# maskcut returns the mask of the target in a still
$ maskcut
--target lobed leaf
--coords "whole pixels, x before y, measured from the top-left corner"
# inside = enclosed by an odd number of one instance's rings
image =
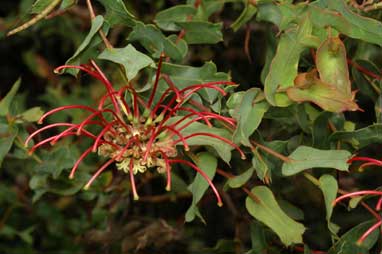
[[[144,68],[150,66],[155,68],[155,63],[151,58],[135,49],[135,47],[130,44],[123,48],[114,48],[110,49],[106,48],[98,57],[100,59],[108,60],[116,63],[122,65],[125,71],[125,74],[128,80],[130,81],[135,78],[139,71]]]

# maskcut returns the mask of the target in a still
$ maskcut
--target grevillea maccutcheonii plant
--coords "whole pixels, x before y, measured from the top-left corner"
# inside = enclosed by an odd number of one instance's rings
[[[180,90],[168,79],[169,88],[163,92],[158,101],[154,103],[154,98],[157,91],[158,82],[161,77],[162,57],[159,62],[152,90],[147,102],[128,84],[117,91],[93,60],[90,65],[75,66],[71,65],[65,65],[58,67],[55,71],[57,72],[67,68],[75,68],[83,71],[102,82],[106,89],[106,94],[100,98],[97,108],[81,105],[72,105],[62,106],[49,111],[40,118],[39,123],[41,124],[45,118],[55,113],[69,109],[81,109],[89,112],[88,116],[79,124],[63,122],[51,124],[41,128],[31,134],[25,141],[26,146],[37,134],[55,127],[67,127],[64,131],[40,141],[31,147],[29,152],[33,153],[36,149],[48,143],[53,145],[59,140],[65,137],[76,135],[86,136],[94,141],[90,147],[82,153],[74,165],[69,176],[72,179],[79,165],[87,155],[97,151],[99,155],[108,159],[93,175],[84,187],[87,190],[97,177],[111,165],[115,163],[118,169],[129,174],[134,200],[139,198],[136,187],[134,176],[139,173],[143,173],[150,168],[156,168],[159,173],[166,173],[167,179],[166,190],[171,190],[171,164],[178,163],[188,166],[202,175],[209,184],[216,196],[218,205],[222,205],[221,198],[216,188],[206,173],[193,163],[178,156],[176,145],[181,144],[185,151],[189,150],[188,140],[197,136],[202,136],[218,140],[231,146],[238,151],[243,159],[245,158],[243,151],[232,141],[224,137],[201,130],[185,136],[180,132],[195,122],[203,122],[208,126],[212,127],[212,120],[217,120],[226,125],[235,127],[235,119],[204,110],[199,110],[184,105],[192,95],[202,89],[214,89],[223,95],[227,94],[220,86],[224,85],[231,86],[236,85],[229,81],[218,81],[192,85]],[[93,133],[85,128],[91,125],[101,126],[99,133]],[[132,105],[128,105],[124,95],[129,92],[132,96]],[[108,98],[111,102],[111,107],[106,107]],[[107,115],[112,116],[110,121]],[[176,118],[175,122],[170,120]]]

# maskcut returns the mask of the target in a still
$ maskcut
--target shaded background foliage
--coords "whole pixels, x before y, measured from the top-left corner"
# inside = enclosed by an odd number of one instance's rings
[[[216,64],[216,71],[227,73],[240,86],[225,99],[221,100],[223,106],[219,113],[230,114],[236,119],[249,110],[247,121],[238,120],[238,128],[245,134],[234,134],[234,140],[246,147],[247,160],[242,161],[236,152],[229,166],[220,160],[218,166],[221,172],[214,177],[214,182],[219,186],[225,205],[221,208],[217,207],[211,190],[207,190],[198,205],[203,218],[184,224],[193,194],[186,188],[195,178],[193,173],[180,167],[175,170],[173,192],[167,193],[163,190],[164,180],[154,173],[147,172],[140,180],[141,200],[136,202],[132,201],[126,176],[115,169],[104,173],[89,191],[81,191],[82,187],[99,163],[96,154],[87,159],[73,182],[66,178],[76,159],[88,144],[87,140],[65,141],[54,147],[46,147],[33,156],[27,154],[23,145],[26,135],[37,128],[35,114],[30,114],[31,120],[18,123],[13,119],[32,107],[41,106],[45,111],[54,107],[70,104],[94,105],[102,92],[103,87],[86,75],[80,75],[78,79],[68,75],[59,76],[53,73],[54,68],[65,63],[75,52],[91,28],[91,22],[85,1],[80,1],[63,13],[39,22],[27,30],[11,37],[4,37],[7,31],[31,18],[33,0],[3,1],[0,7],[0,54],[2,58],[0,69],[1,88],[0,95],[4,98],[18,77],[22,77],[21,86],[12,102],[8,114],[2,115],[0,133],[5,133],[0,144],[1,149],[7,150],[0,172],[0,250],[5,253],[131,253],[135,251],[142,253],[290,253],[302,252],[309,253],[337,253],[342,245],[351,253],[376,253],[381,247],[381,238],[375,232],[360,248],[355,243],[359,236],[370,227],[373,217],[362,207],[357,207],[350,212],[345,205],[336,206],[331,219],[328,215],[325,192],[330,194],[337,193],[333,178],[341,189],[348,191],[379,188],[382,178],[377,168],[369,168],[360,173],[357,167],[351,167],[349,173],[346,161],[353,152],[375,158],[379,158],[381,119],[380,77],[382,30],[372,35],[356,36],[366,31],[369,24],[356,25],[359,20],[354,16],[349,17],[344,28],[334,20],[328,20],[323,9],[336,9],[325,1],[310,1],[309,8],[322,8],[309,14],[307,20],[312,20],[319,46],[325,41],[328,33],[317,24],[323,20],[340,32],[346,49],[353,90],[359,89],[355,99],[364,112],[327,112],[309,103],[292,103],[288,108],[263,100],[274,95],[263,91],[270,63],[281,40],[306,21],[297,17],[304,1],[259,1],[257,13],[235,22],[246,11],[250,12],[251,1],[224,1],[224,8],[219,8],[209,18],[209,22],[222,22],[223,41],[209,44],[201,43],[189,46],[187,56],[175,62],[179,64],[199,67],[211,60]],[[175,1],[122,1],[140,22],[153,23],[159,11],[187,2]],[[297,231],[290,235],[287,228],[279,229],[280,225],[268,225],[265,218],[259,217],[265,207],[256,207],[256,202],[250,201],[247,194],[253,186],[259,186],[252,194],[264,199],[264,203],[271,204],[273,194],[281,208],[271,205],[271,210],[289,218],[291,227]],[[111,29],[108,36],[114,47],[125,47],[134,28],[111,22]],[[296,73],[306,73],[315,66],[312,42],[305,43],[296,63]],[[352,1],[335,0],[336,5],[347,4],[353,12],[379,20],[382,14],[379,10],[363,11]],[[116,83],[121,83],[117,65],[102,60],[104,71]],[[286,161],[264,150],[263,146],[292,159],[309,161],[301,165],[287,165]],[[75,112],[52,117],[49,121],[79,120],[84,115]],[[141,84],[149,83],[153,70],[148,68],[138,74],[136,81]],[[147,54],[157,63],[159,56],[150,54],[142,41],[132,41],[136,49]],[[104,15],[108,1],[93,2],[97,14]],[[282,80],[296,77],[282,69],[274,71]],[[9,152],[5,147],[10,133],[13,145]],[[338,161],[332,162],[328,159],[332,152]],[[234,175],[240,175],[235,182],[227,179]],[[370,206],[375,204],[375,200],[365,200]],[[308,150],[307,146],[328,151]],[[257,145],[248,145],[249,140],[255,141]],[[217,106],[211,103],[207,105],[215,110]],[[173,32],[162,31],[167,37]],[[97,55],[104,49],[100,44]],[[338,232],[332,222],[340,226]],[[195,152],[207,150],[199,147]],[[284,239],[285,234],[294,239]],[[280,21],[278,14],[286,19]],[[327,179],[323,175],[332,176]]]

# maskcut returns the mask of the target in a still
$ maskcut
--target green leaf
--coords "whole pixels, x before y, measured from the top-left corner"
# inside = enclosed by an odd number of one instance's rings
[[[351,87],[351,83],[349,78],[349,74],[346,54],[346,50],[345,46],[341,40],[337,37],[330,37],[323,42],[317,50],[316,57],[316,63],[317,69],[319,73],[320,79],[324,82],[334,86],[336,89],[346,97],[351,98],[352,96]]]
[[[144,68],[148,66],[155,67],[155,64],[151,58],[135,49],[130,43],[124,48],[119,48],[105,49],[98,57],[98,58],[111,61],[120,64],[124,67],[125,73],[129,81],[135,78],[139,71]]]
[[[351,11],[344,0],[328,1],[324,1],[318,1],[314,4],[310,4],[309,7],[311,19],[315,26],[324,28],[328,26],[332,26],[341,33],[342,33],[352,38],[358,39],[382,46],[382,23],[376,20],[367,17],[363,17]],[[332,11],[328,10],[325,5],[327,5]],[[320,8],[320,5],[323,5],[324,8]]]
[[[79,0],[63,0],[60,6],[60,8],[61,10],[69,8],[78,3],[76,2]]]
[[[187,139],[188,146],[210,146],[215,149],[219,156],[227,163],[229,163],[231,156],[231,151],[233,148],[232,146],[218,139],[212,137],[200,135]],[[229,131],[225,129],[213,127],[209,127],[206,125],[198,122],[194,122],[180,132],[183,136],[187,136],[193,134],[202,132],[211,134],[222,137],[226,139],[231,140],[231,136]],[[174,123],[182,117],[174,117],[169,120],[167,124]],[[183,145],[181,141],[176,145]]]
[[[187,222],[193,221],[196,215],[203,220],[200,215],[198,211],[197,204],[201,199],[206,191],[208,189],[209,185],[205,178],[201,174],[197,174],[192,184],[188,188],[191,192],[193,196],[191,205],[186,213],[185,218]],[[217,166],[217,160],[214,156],[207,152],[202,152],[197,155],[194,162],[198,167],[206,173],[208,177],[212,180],[215,174]]]
[[[312,25],[309,20],[309,18],[305,18],[301,24],[299,24],[298,28],[292,28],[282,35],[278,44],[276,54],[272,60],[269,72],[265,80],[264,89],[265,95],[268,101],[271,105],[282,106],[288,106],[291,102],[285,94],[279,93],[276,91],[279,89],[283,89],[294,86],[294,79],[296,78],[298,71],[298,65],[301,52],[306,48],[302,43],[305,37],[311,35],[312,29]]]
[[[251,254],[266,253],[269,247],[266,240],[264,226],[260,224],[261,223],[255,221],[251,223],[250,227],[251,237],[251,251],[248,253]]]
[[[171,40],[164,35],[158,28],[151,24],[147,25],[141,22],[137,22],[132,31],[129,35],[127,39],[130,41],[139,41],[146,50],[155,58],[159,58],[163,52],[168,56],[176,61],[181,61],[183,57],[182,50],[178,48],[178,46]]]
[[[307,101],[312,102],[327,111],[333,112],[354,111],[359,110],[358,105],[354,101],[353,95],[349,96],[345,92],[338,89],[331,84],[326,83],[320,80],[317,76],[316,70],[313,69],[311,72],[299,74],[295,80],[295,87],[287,88],[287,94],[290,99],[297,102],[303,102]]]
[[[42,163],[36,165],[33,169],[37,174],[44,174],[51,175],[54,179],[58,179],[64,169],[72,168],[76,160],[76,154],[74,150],[66,146],[61,145],[54,150],[49,152],[45,152],[42,157]]]
[[[302,243],[302,235],[305,231],[305,227],[300,223],[293,220],[284,213],[279,206],[272,192],[268,187],[264,186],[256,186],[251,191],[259,200],[258,204],[249,197],[246,198],[246,207],[248,211],[252,216],[266,225],[272,229],[280,238],[283,243],[288,246],[292,244],[298,243]]]
[[[133,14],[130,13],[127,9],[123,1],[124,0],[96,0],[99,2],[104,6],[106,10],[105,21],[109,23],[111,27],[112,26],[119,24],[125,25],[129,27],[133,27],[136,23],[137,22]]]
[[[36,0],[33,4],[30,13],[34,14],[38,14],[45,10],[50,4],[51,4],[52,0]]]
[[[173,64],[169,63],[163,63],[162,68],[162,73],[168,74],[171,79],[178,89],[182,89],[192,85],[201,84],[208,82],[217,81],[226,81],[231,79],[228,74],[221,72],[217,72],[216,65],[212,62],[206,62],[200,67],[194,67],[190,66]],[[203,89],[198,93],[206,100],[212,105],[218,97],[219,93],[213,89]],[[164,81],[161,81],[162,86]]]
[[[352,77],[354,80],[354,82],[357,87],[360,91],[360,93],[361,93],[369,97],[374,101],[376,101],[378,97],[378,90],[376,86],[376,80],[374,79],[368,78],[370,77],[360,71],[353,65],[352,70]],[[377,77],[379,74],[379,68],[372,62],[367,60],[357,59],[353,59],[352,61],[357,65],[367,70],[372,73],[374,73]]]
[[[78,65],[84,61],[82,58],[86,58],[87,49],[88,49],[97,45],[101,40],[100,41],[99,37],[97,41],[97,33],[102,26],[104,22],[104,18],[102,16],[98,15],[92,20],[92,24],[89,32],[81,44],[77,49],[73,56],[71,57],[66,61],[66,65]],[[60,74],[64,73],[68,73],[74,76],[78,74],[79,70],[75,69],[65,69],[64,71],[60,72]]]
[[[348,167],[347,160],[351,157],[351,153],[347,151],[343,150],[323,150],[317,149],[310,147],[304,146],[300,146],[288,157],[291,161],[284,162],[282,168],[282,172],[284,176],[290,176],[298,173],[304,170],[312,168],[333,168],[342,171],[348,171]]]
[[[18,120],[15,122],[20,123],[25,121],[28,122],[37,122],[44,113],[40,107],[33,107],[18,115],[16,117]]]
[[[0,124],[0,168],[5,156],[7,155],[13,144],[14,140],[16,137],[18,133],[18,131],[17,129],[6,124]]]
[[[176,24],[185,30],[185,34],[184,39],[188,44],[215,44],[223,40],[223,36],[221,31],[222,29],[222,23],[215,23],[200,21],[185,21],[183,22],[176,22]]]
[[[359,238],[372,226],[376,223],[374,219],[373,221],[368,221],[360,224],[351,229],[342,236],[339,241],[338,241],[329,249],[328,254],[337,254],[341,253],[352,254],[369,254],[369,250],[372,248],[379,238],[379,234],[378,230],[374,230],[365,240],[361,245],[356,243]]]
[[[9,113],[9,109],[13,99],[17,92],[20,86],[21,81],[20,77],[13,85],[11,89],[7,94],[0,102],[0,116],[5,116]]]
[[[248,1],[246,1],[244,10],[242,12],[240,15],[234,22],[231,26],[231,27],[235,32],[242,26],[246,23],[256,14],[257,10],[256,6]]]
[[[181,27],[176,24],[176,22],[182,22],[187,21],[187,20],[190,15],[194,15],[196,13],[196,9],[191,5],[177,5],[170,8],[164,10],[157,13],[154,21],[157,25],[157,26],[163,30],[168,31],[180,31]]]
[[[353,131],[338,131],[332,134],[329,139],[334,142],[336,141],[340,141],[347,142],[351,143],[355,148],[360,149],[370,144],[377,143],[382,143],[382,124],[375,124],[367,127],[363,128]]]
[[[263,181],[266,180],[266,177],[269,177],[269,168],[267,164],[259,152],[259,150],[257,147],[253,152],[252,162],[253,168],[255,168],[257,175],[259,178],[259,179]]]
[[[234,133],[234,141],[237,143],[241,142],[244,146],[251,146],[249,139],[250,135],[258,128],[265,113],[269,109],[269,104],[265,101],[261,101],[264,97],[260,90],[256,88],[253,88],[246,91],[241,100],[240,106],[236,108],[233,116],[237,122],[237,127]]]
[[[230,188],[239,188],[243,186],[252,176],[254,172],[254,168],[251,167],[243,173],[239,175],[232,178],[228,179],[227,184],[228,184]]]
[[[329,228],[332,232],[333,226],[333,225],[330,221],[331,215],[332,217],[333,207],[333,201],[336,199],[337,195],[338,188],[338,184],[336,180],[333,176],[326,174],[319,178],[319,186],[323,194],[325,203],[326,211],[326,218],[328,225]],[[337,232],[333,232],[331,233],[335,233]]]

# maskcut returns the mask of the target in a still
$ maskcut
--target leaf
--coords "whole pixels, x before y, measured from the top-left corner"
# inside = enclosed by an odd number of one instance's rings
[[[154,21],[157,25],[157,26],[163,30],[168,31],[180,31],[181,27],[176,24],[176,22],[182,22],[187,21],[187,20],[190,15],[194,15],[196,13],[196,9],[191,5],[177,5],[170,8],[164,10],[157,13],[155,18]]]
[[[18,119],[22,119],[20,120],[15,121],[18,123],[25,121],[28,122],[37,122],[43,114],[44,113],[40,107],[33,107],[20,114],[15,117]]]
[[[333,201],[336,199],[337,195],[338,188],[338,184],[336,180],[333,176],[327,174],[323,175],[319,178],[319,186],[323,194],[325,202],[326,212],[326,219],[330,230],[331,226],[331,224],[330,219],[332,214],[333,208]]]
[[[295,87],[287,88],[287,94],[290,99],[297,102],[303,102],[307,101],[312,102],[327,111],[333,112],[354,111],[359,110],[358,105],[354,101],[354,96],[349,97],[345,92],[339,90],[332,85],[324,82],[319,79],[316,75],[316,70],[313,69],[310,73],[303,73],[298,75],[295,81]]]
[[[285,94],[277,93],[277,89],[283,89],[294,86],[294,80],[297,75],[299,61],[301,52],[306,48],[302,43],[303,39],[311,34],[312,30],[312,25],[307,17],[303,21],[297,28],[292,28],[281,36],[276,53],[271,63],[270,69],[265,81],[264,88],[265,96],[270,104],[276,106],[288,106],[291,102]]]
[[[254,172],[254,168],[251,167],[243,173],[239,175],[232,178],[228,179],[227,184],[228,184],[230,188],[239,188],[243,186],[252,176]]]
[[[379,76],[379,69],[373,62],[366,60],[358,59],[354,59],[352,60],[354,64],[352,68],[352,77],[356,86],[360,91],[360,93],[361,93],[369,97],[374,101],[376,101],[378,97],[378,94],[376,90],[375,83],[376,83],[374,78],[372,79],[368,76],[362,72],[358,70],[355,66],[357,65],[363,68],[372,73],[376,76]]]
[[[156,65],[151,58],[144,54],[138,51],[130,44],[123,48],[114,48],[110,49],[106,48],[98,57],[98,58],[111,61],[122,65],[124,68],[127,79],[130,81],[135,78],[139,71],[144,68],[148,66],[154,67]]]
[[[251,250],[248,254],[253,254],[266,253],[268,248],[269,248],[267,241],[266,242],[265,231],[264,226],[260,224],[261,223],[255,221],[251,223],[250,227],[251,237]]]
[[[197,174],[192,184],[188,188],[192,193],[193,197],[191,206],[189,208],[186,213],[185,218],[187,222],[194,220],[195,216],[197,216],[202,219],[198,211],[197,204],[201,199],[206,191],[208,189],[209,185],[205,178],[201,174]],[[197,155],[194,162],[198,167],[206,173],[208,177],[212,180],[215,174],[217,166],[217,160],[214,156],[207,152],[202,152]]]
[[[316,63],[317,69],[319,73],[320,79],[324,82],[332,85],[341,93],[346,97],[351,98],[352,96],[351,87],[351,83],[349,78],[349,74],[345,47],[342,41],[337,37],[330,37],[322,43],[318,49],[316,55]]]
[[[231,156],[231,151],[233,148],[232,146],[221,140],[212,137],[200,135],[201,136],[190,137],[187,141],[188,145],[193,146],[210,146],[215,149],[219,156],[227,163],[229,163]],[[228,130],[220,128],[213,127],[209,127],[206,125],[198,122],[194,122],[180,132],[184,137],[192,134],[201,133],[201,132],[206,133],[212,134],[226,139],[231,140],[231,136]],[[166,123],[169,124],[174,123],[182,117],[173,117]],[[176,145],[183,145],[181,141]]]
[[[21,81],[20,77],[13,85],[11,89],[7,94],[0,102],[0,116],[6,116],[9,112],[10,106],[14,97],[16,94],[20,86]]]
[[[255,168],[257,175],[258,176],[260,180],[264,181],[268,178],[267,177],[269,178],[269,168],[267,164],[259,152],[258,148],[254,149],[256,150],[253,150],[252,164],[253,168]]]
[[[367,127],[363,128],[353,131],[338,131],[334,133],[330,136],[330,141],[341,141],[350,142],[355,148],[360,149],[370,144],[377,143],[382,143],[382,124],[375,124]]]
[[[266,225],[272,229],[280,238],[283,243],[288,246],[292,244],[298,243],[302,243],[302,235],[305,231],[305,227],[300,223],[293,220],[284,213],[281,209],[277,203],[275,198],[272,192],[268,187],[264,186],[256,186],[251,191],[259,200],[258,204],[249,197],[246,198],[246,207],[248,211],[252,216]]]
[[[63,0],[60,6],[60,9],[63,10],[71,7],[76,4],[77,4],[77,1],[79,0]]]
[[[244,10],[242,12],[238,18],[232,23],[231,27],[235,32],[242,26],[246,23],[256,14],[257,10],[256,6],[248,1],[246,1]]]
[[[282,168],[282,174],[285,176],[290,176],[298,173],[304,170],[312,168],[333,168],[342,171],[348,171],[348,167],[347,160],[351,157],[351,153],[347,151],[343,150],[323,150],[317,149],[310,147],[304,146],[300,146],[288,157],[291,161],[284,162]]]
[[[350,37],[379,45],[382,46],[382,23],[374,19],[366,17],[363,17],[351,11],[347,6],[344,0],[329,1],[325,0],[326,1],[318,1],[315,3],[309,5],[310,15],[311,13],[311,19],[315,26],[323,28],[329,26],[333,27],[340,32]],[[326,4],[330,9],[326,8]]]
[[[253,88],[246,91],[242,97],[240,105],[234,110],[233,117],[237,120],[237,125],[236,129],[234,133],[234,141],[237,143],[241,142],[244,146],[251,146],[249,139],[250,135],[258,128],[265,113],[268,109],[269,105],[266,101],[262,101],[263,95],[260,90],[256,88]]]
[[[184,39],[188,44],[215,44],[223,40],[223,36],[221,31],[222,27],[222,23],[215,23],[200,21],[185,21],[183,22],[176,22],[176,24],[185,30],[185,34]]]
[[[132,41],[139,41],[146,50],[155,58],[159,58],[163,52],[168,56],[176,61],[181,61],[183,57],[182,53],[175,43],[168,38],[166,38],[162,32],[152,24],[147,25],[141,22],[137,22],[132,31],[128,36],[127,40]]]
[[[354,227],[347,232],[329,249],[328,254],[337,254],[341,253],[352,254],[369,254],[369,251],[377,241],[379,237],[379,233],[378,230],[374,230],[365,240],[361,245],[357,244],[356,242],[369,228],[375,224],[375,220],[371,220],[373,221],[368,221],[360,224]]]
[[[102,26],[104,22],[104,20],[102,16],[98,15],[92,20],[92,24],[89,32],[72,57],[71,57],[66,61],[66,65],[78,65],[83,61],[82,57],[86,58],[86,50],[89,48],[93,47],[99,43],[100,39],[97,40],[97,33]],[[68,73],[74,76],[78,74],[79,70],[75,69],[65,69],[64,71],[60,72],[60,74],[64,73]]]
[[[216,65],[212,62],[206,62],[200,67],[194,67],[190,66],[173,64],[169,63],[163,63],[162,68],[162,73],[168,74],[171,79],[178,89],[182,89],[192,85],[201,84],[214,81],[225,81],[230,80],[230,76],[228,74],[221,72],[217,72]],[[199,92],[203,98],[211,104],[213,104],[218,97],[219,93],[215,90],[211,89],[203,89],[199,91]],[[164,80],[160,83],[163,85]]]
[[[14,140],[16,137],[18,133],[18,131],[17,129],[6,124],[0,124],[0,168],[1,166],[5,156],[7,155],[13,144]]]
[[[53,1],[49,0],[36,0],[33,4],[30,13],[34,14],[38,14],[45,10],[51,3]]]
[[[123,1],[124,0],[96,0],[99,2],[104,6],[106,10],[105,21],[109,23],[110,26],[113,26],[119,24],[125,25],[129,27],[133,27],[136,23],[137,22],[133,14],[130,13],[127,9]]]
[[[51,175],[54,179],[58,179],[64,169],[72,168],[76,160],[76,152],[71,149],[67,146],[60,146],[54,150],[49,152],[45,152],[42,157],[42,163],[36,165],[32,170],[38,174],[42,174]]]

